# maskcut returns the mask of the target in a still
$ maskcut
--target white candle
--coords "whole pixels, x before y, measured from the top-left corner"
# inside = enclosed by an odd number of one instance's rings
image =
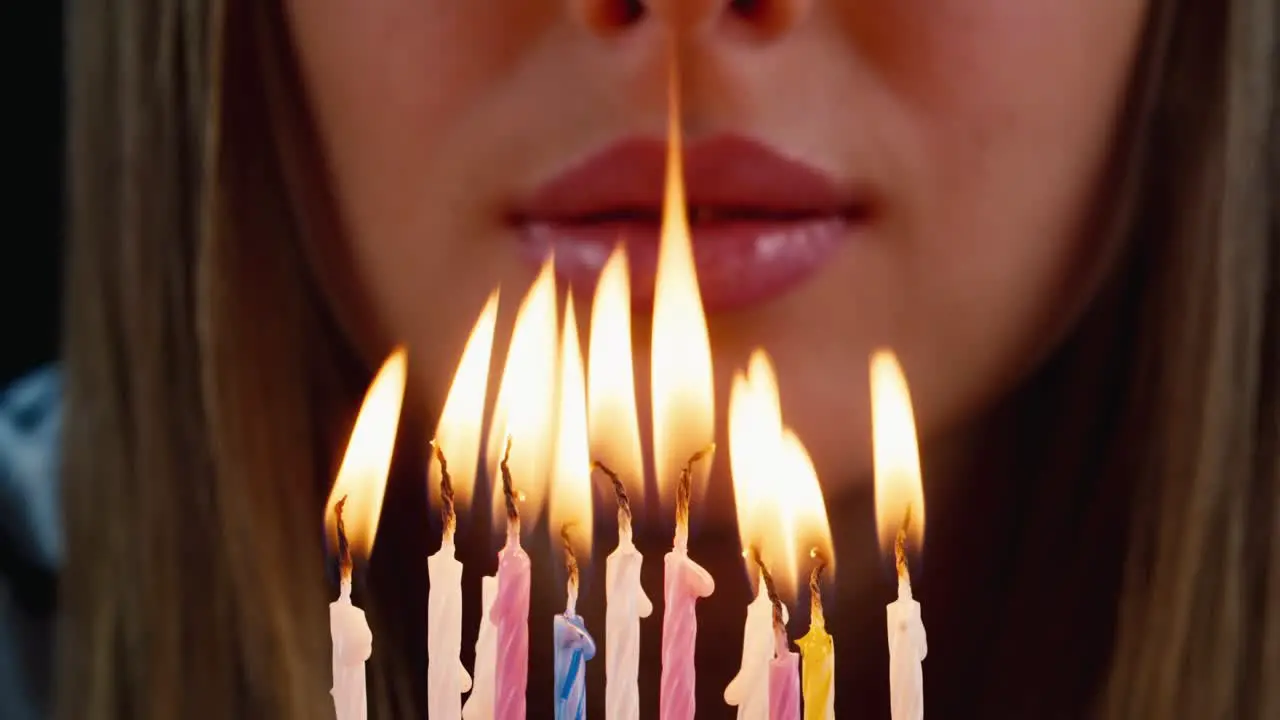
[[[737,713],[738,720],[769,720],[769,668],[775,654],[775,636],[773,616],[773,604],[768,595],[763,577],[760,578],[756,599],[748,606],[744,632],[742,658],[739,672],[726,688],[724,694],[725,703],[738,708]],[[788,621],[788,612],[783,607],[784,623]]]
[[[912,597],[909,576],[903,571],[899,576],[898,599],[886,606],[888,640],[890,656],[890,695],[892,720],[922,720],[924,715],[922,662],[927,653],[926,633],[921,618],[921,605]]]
[[[331,692],[334,701],[336,720],[367,720],[367,710],[365,664],[372,653],[372,633],[363,610],[354,606],[351,601],[351,579],[345,576],[340,585],[340,594],[338,599],[330,604],[330,621],[333,652],[332,656],[333,684]]]
[[[629,517],[620,511],[619,539],[617,548],[608,556],[606,567],[606,717],[610,720],[639,720],[638,668],[639,664],[639,619],[651,616],[653,605],[641,586],[641,569],[643,558],[633,543]]]
[[[429,585],[428,604],[428,716],[433,720],[459,720],[461,716],[461,695],[471,689],[471,678],[460,660],[462,607],[461,584],[463,565],[455,556],[455,546],[451,537],[446,535],[438,552],[428,558]]]
[[[925,505],[918,445],[909,389],[901,366],[892,351],[882,350],[872,354],[870,367],[876,518],[882,548],[892,542],[898,581],[898,598],[886,607],[887,637],[890,655],[890,692],[892,720],[922,720],[924,712],[922,663],[927,653],[927,645],[920,604],[913,599],[907,557],[908,541],[920,548],[924,537]]]
[[[498,581],[497,575],[482,577],[482,605],[475,654],[474,682],[471,689],[471,693],[462,709],[463,720],[492,720],[494,713],[495,650],[497,629],[490,619],[490,614],[497,592]]]

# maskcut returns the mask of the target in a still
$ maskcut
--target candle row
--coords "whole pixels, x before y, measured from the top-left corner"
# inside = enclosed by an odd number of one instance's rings
[[[834,641],[825,628],[819,581],[829,559],[830,534],[816,475],[800,440],[781,423],[776,382],[768,356],[757,350],[746,372],[734,377],[729,424],[735,495],[745,554],[760,579],[757,599],[748,607],[741,669],[724,693],[743,718],[799,719],[802,694],[807,719],[834,718]],[[513,439],[508,435],[499,467],[508,538],[498,558],[498,572],[482,581],[483,609],[478,637],[475,683],[460,661],[462,564],[455,558],[455,490],[444,450],[433,441],[432,454],[439,475],[443,528],[441,549],[429,558],[428,716],[434,718],[523,718],[525,714],[531,562],[520,543],[519,494],[509,466]],[[354,543],[365,554],[371,547],[382,489],[369,490],[370,478],[386,476],[403,391],[405,356],[399,351],[388,360],[371,387],[333,491],[333,519],[341,567],[341,592],[331,611],[334,652],[334,702],[339,718],[364,718],[364,663],[371,651],[372,635],[361,611],[350,603],[352,538],[345,532],[348,513],[359,512],[370,530],[355,534]],[[914,431],[905,383],[893,355],[879,354],[872,359],[873,411],[876,415],[877,507],[906,507],[893,538],[900,597],[887,607],[893,718],[920,718],[923,714],[921,671],[926,645],[919,604],[912,597],[906,558],[907,537],[923,522],[923,507],[909,494],[905,504],[893,501],[903,484],[886,479],[919,477],[908,454],[879,451],[906,436],[913,451]],[[677,490],[677,532],[665,566],[661,718],[693,718],[695,674],[692,661],[696,634],[695,601],[714,592],[714,579],[687,556],[688,526],[695,466],[710,459],[710,446],[690,457],[680,474]],[[610,479],[618,505],[619,546],[607,559],[606,705],[608,718],[639,718],[639,620],[652,614],[652,605],[640,583],[641,556],[632,540],[632,512],[625,486],[616,472],[596,461],[592,466]],[[566,611],[553,619],[555,654],[555,718],[585,717],[585,663],[596,655],[596,642],[575,610],[578,597],[578,558],[571,523],[560,524],[568,577]],[[771,569],[794,561],[794,547],[811,539],[826,546],[809,550],[816,563],[810,576],[811,622],[809,632],[797,641],[804,658],[803,693],[800,688],[800,655],[790,650],[786,628],[787,614]],[[567,329],[565,347],[576,347],[575,335]],[[570,361],[566,380],[582,374]],[[590,486],[575,488],[589,502]],[[585,440],[575,450],[586,456]],[[464,708],[460,696],[472,692]]]

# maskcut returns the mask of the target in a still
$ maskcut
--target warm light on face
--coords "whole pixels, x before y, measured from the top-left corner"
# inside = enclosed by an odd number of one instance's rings
[[[499,297],[495,290],[489,297],[472,330],[453,378],[434,438],[446,457],[457,504],[461,507],[469,506],[474,487],[480,446],[489,370]],[[439,506],[441,498],[439,463],[430,461],[428,479],[430,496],[433,506]]]
[[[907,534],[907,542],[918,549],[923,541],[925,525],[925,507],[917,439],[910,394],[902,368],[893,352],[881,350],[872,355],[870,366],[870,378],[874,455],[876,520],[880,546],[887,552],[892,552],[895,540],[909,509],[911,519]]]
[[[795,597],[801,562],[808,562],[810,552],[817,550],[830,567],[834,560],[830,529],[817,473],[800,439],[782,423],[777,380],[770,361],[763,351],[757,350],[752,356],[748,372],[735,375],[731,392],[729,415],[729,451],[740,537],[744,550],[756,548],[775,577],[780,591]]]
[[[555,436],[557,399],[557,310],[553,260],[549,258],[523,300],[517,315],[496,401],[486,449],[487,466],[494,481],[493,508],[499,528],[505,521],[505,506],[501,486],[499,468],[507,435],[513,438],[509,464],[515,489],[525,498],[519,506],[527,528],[536,520],[544,502]]]
[[[325,510],[326,530],[333,546],[337,546],[335,505],[345,497],[343,519],[352,556],[367,557],[372,551],[393,452],[406,381],[407,365],[406,352],[398,348],[386,360],[368,389],[352,433]]]
[[[580,563],[585,563],[590,552],[592,536],[591,487],[591,469],[589,452],[584,373],[572,295],[568,297],[560,357],[560,396],[559,419],[550,497],[550,524],[557,542],[566,528]]]
[[[706,448],[714,439],[714,389],[709,337],[697,282],[683,185],[678,88],[673,78],[670,103],[667,171],[660,244],[656,278],[651,349],[651,371],[655,471],[663,503],[672,505],[679,472],[693,454]],[[696,465],[695,497],[704,486],[710,462]]]
[[[634,383],[632,355],[629,276],[625,246],[620,244],[612,254],[601,273],[592,306],[588,360],[588,413],[591,458],[601,462],[619,474],[635,509],[643,502],[644,482]]]

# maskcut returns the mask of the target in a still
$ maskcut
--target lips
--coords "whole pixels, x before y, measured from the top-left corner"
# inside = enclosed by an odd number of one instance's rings
[[[810,279],[869,216],[870,204],[864,192],[842,192],[830,178],[757,142],[737,136],[721,136],[691,145],[684,155],[684,178],[695,260],[704,304],[710,312],[739,309],[776,298]],[[512,216],[524,257],[537,264],[554,251],[557,274],[576,288],[591,288],[615,244],[625,242],[631,262],[633,302],[644,307],[652,302],[664,188],[666,145],[660,140],[636,139],[614,144],[539,188]]]

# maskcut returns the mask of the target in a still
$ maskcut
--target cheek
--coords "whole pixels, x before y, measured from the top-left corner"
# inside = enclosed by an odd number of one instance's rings
[[[1141,27],[1142,3],[1132,0],[1085,0],[1073,3],[1026,0],[1017,3],[992,0],[988,2],[947,2],[931,9],[929,19],[900,8],[913,40],[901,39],[898,47],[915,48],[910,59],[886,49],[896,62],[884,69],[908,128],[917,138],[911,189],[903,195],[901,265],[907,285],[903,317],[915,325],[920,367],[939,369],[969,355],[976,381],[956,384],[979,395],[1010,374],[1042,345],[1063,308],[1074,306],[1072,280],[1095,246],[1087,233]]]
[[[475,150],[474,133],[493,132],[494,117],[507,120],[518,113],[494,112],[495,97],[500,105],[504,83],[535,38],[553,4],[541,0],[502,4],[503,22],[493,22],[493,3],[444,0],[376,0],[354,3],[331,0],[287,0],[290,27],[305,87],[354,265],[348,270],[370,296],[381,323],[406,344],[433,397],[441,395],[471,325],[492,287],[523,288],[533,275],[513,258],[496,259],[485,249],[496,232],[495,215],[479,205],[468,189],[493,185],[489,175],[500,170],[500,163]],[[503,299],[504,312],[514,305],[514,294]]]
[[[851,477],[870,467],[866,356],[876,345],[892,346],[908,371],[922,435],[934,435],[964,420],[1017,380],[1054,339],[1056,330],[1080,304],[1082,268],[1090,266],[1098,245],[1088,233],[1142,27],[1143,3],[1133,0],[955,2],[875,4],[848,3],[841,36],[861,58],[855,83],[872,104],[863,110],[877,117],[886,146],[893,148],[897,167],[880,233],[841,256],[807,302],[827,308],[842,308],[835,333],[829,315],[817,315],[808,331],[794,327],[787,332],[795,343],[769,342],[781,368],[788,414],[813,450],[820,467]]]

